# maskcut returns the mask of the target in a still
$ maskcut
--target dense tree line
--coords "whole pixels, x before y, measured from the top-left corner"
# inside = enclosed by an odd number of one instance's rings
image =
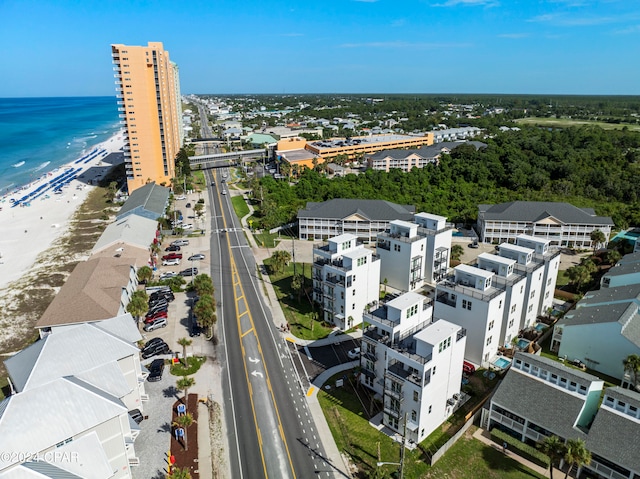
[[[371,170],[359,175],[351,174],[341,178],[328,179],[319,171],[305,170],[295,185],[268,177],[253,182],[252,187],[259,204],[258,218],[264,227],[271,227],[294,220],[299,209],[305,207],[307,201],[323,201],[334,198],[352,198],[383,199],[397,203],[415,205],[418,210],[446,216],[450,221],[470,223],[476,222],[478,204],[492,204],[516,200],[543,201],[565,201],[580,207],[593,207],[599,215],[611,216],[618,227],[640,224],[640,133],[623,130],[605,130],[595,127],[584,127],[552,130],[525,126],[522,130],[501,133],[486,141],[488,147],[477,151],[471,145],[463,145],[455,149],[451,155],[443,155],[438,166],[431,165],[405,173],[395,169],[389,173]]]

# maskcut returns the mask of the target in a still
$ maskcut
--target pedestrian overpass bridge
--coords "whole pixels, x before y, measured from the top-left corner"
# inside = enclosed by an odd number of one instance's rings
[[[254,150],[249,150],[226,153],[210,154],[204,155],[190,156],[189,161],[192,168],[196,166],[203,168],[208,168],[228,166],[229,162],[238,163],[247,160],[262,160],[266,159],[267,154],[265,149],[256,149]]]

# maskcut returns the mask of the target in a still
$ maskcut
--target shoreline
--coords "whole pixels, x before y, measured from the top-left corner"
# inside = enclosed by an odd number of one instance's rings
[[[120,154],[124,145],[123,133],[121,129],[110,138],[90,148],[88,153],[42,175],[37,179],[0,197],[0,229],[3,233],[0,237],[0,288],[5,288],[10,284],[24,276],[34,265],[39,255],[48,249],[54,242],[69,230],[70,222],[74,214],[106,172],[124,160]]]

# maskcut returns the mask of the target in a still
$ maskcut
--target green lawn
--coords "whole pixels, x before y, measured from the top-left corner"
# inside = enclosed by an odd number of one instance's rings
[[[299,263],[294,264],[290,262],[282,272],[270,274],[270,279],[282,308],[284,314],[289,324],[292,334],[301,339],[320,339],[328,336],[334,328],[325,326],[319,321],[311,320],[314,312],[307,296],[303,295],[299,298],[293,291],[291,287],[291,283],[295,268],[297,273],[303,273],[305,277],[305,285],[308,291],[312,285],[311,276],[311,264]],[[270,269],[270,259],[266,259],[264,263]]]
[[[250,210],[243,197],[244,196],[232,196],[231,201],[232,205],[237,216],[240,219],[249,214]]]
[[[333,388],[318,391],[318,398],[339,450],[347,454],[362,472],[358,477],[375,477],[376,462],[399,462],[400,445],[369,425],[369,414],[378,412],[379,404],[372,404],[368,389],[356,385],[356,379],[352,372],[336,375],[327,382]],[[471,438],[469,434],[458,441],[433,467],[429,466],[427,457],[419,448],[405,453],[404,478],[434,478],[465,479],[504,478],[509,479],[544,478],[497,450]],[[345,378],[344,387],[334,388],[335,380]],[[388,465],[383,467],[384,473],[389,474],[395,471],[396,467]],[[387,475],[381,475],[377,477],[390,477]],[[470,432],[476,429],[472,427]]]
[[[635,124],[618,123],[620,124],[603,122],[583,120],[576,120],[568,118],[554,118],[532,117],[513,120],[516,122],[524,124],[557,127],[586,126],[597,126],[606,130],[621,129],[626,126],[630,131],[640,131],[640,125]]]

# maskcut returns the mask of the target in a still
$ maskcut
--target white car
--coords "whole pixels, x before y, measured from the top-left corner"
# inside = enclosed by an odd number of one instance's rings
[[[184,246],[189,245],[189,240],[185,239],[180,239],[172,242],[171,245],[176,246]]]
[[[351,350],[347,353],[348,357],[353,360],[358,359],[360,356],[360,349],[359,347]]]
[[[184,195],[179,195],[181,196],[177,196],[173,199],[178,200],[186,200],[186,196]]]
[[[185,224],[181,226],[183,230],[193,229],[194,226],[195,225],[187,223],[189,224]]]
[[[227,194],[226,190],[222,190],[222,194],[225,195]]]
[[[171,259],[163,260],[162,263],[163,266],[170,266],[179,265],[180,263],[180,259],[178,258],[175,258]]]
[[[178,276],[178,273],[174,272],[164,272],[160,275],[159,279],[161,280],[168,279]]]

